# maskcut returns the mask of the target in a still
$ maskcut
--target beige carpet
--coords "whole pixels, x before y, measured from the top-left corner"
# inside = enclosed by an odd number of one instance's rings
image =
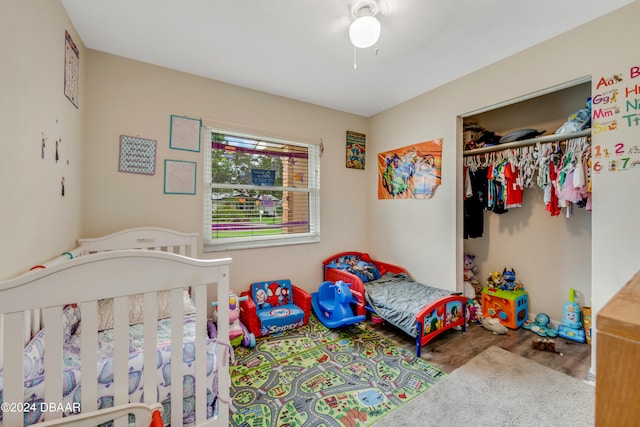
[[[490,347],[423,393],[376,423],[373,427],[428,426],[472,426],[477,427],[492,426],[536,426],[567,426],[578,427],[594,425],[595,390],[593,386],[497,347]]]

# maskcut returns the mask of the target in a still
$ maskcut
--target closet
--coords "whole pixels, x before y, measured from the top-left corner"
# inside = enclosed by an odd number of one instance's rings
[[[475,275],[482,285],[492,272],[513,269],[529,294],[529,313],[547,313],[554,322],[562,320],[564,303],[568,300],[571,287],[576,290],[580,306],[591,306],[591,211],[572,203],[570,215],[566,215],[568,208],[560,208],[559,215],[552,216],[545,201],[543,189],[539,187],[538,168],[527,178],[532,181],[531,187],[525,186],[520,207],[510,207],[507,212],[499,213],[485,210],[481,215],[481,236],[464,238],[463,253],[474,255],[479,272]],[[463,164],[471,166],[481,163],[495,163],[509,156],[515,156],[519,159],[529,158],[533,164],[541,154],[549,155],[553,149],[556,166],[569,150],[578,155],[589,155],[590,130],[558,137],[555,133],[567,120],[569,115],[584,107],[591,94],[591,81],[586,78],[511,102],[463,115],[463,126],[468,127],[472,124],[501,136],[523,129],[545,131],[543,135],[527,140],[498,145],[494,147],[463,151]]]

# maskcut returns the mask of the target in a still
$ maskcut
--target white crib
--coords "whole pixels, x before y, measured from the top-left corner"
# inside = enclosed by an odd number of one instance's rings
[[[193,369],[195,410],[194,421],[196,425],[228,426],[229,392],[228,347],[222,339],[214,348],[217,389],[206,381],[207,377],[207,348],[213,344],[207,341],[207,319],[210,301],[228,297],[230,259],[206,260],[197,259],[197,235],[155,228],[138,228],[124,231],[100,238],[80,239],[78,247],[20,276],[0,283],[0,364],[3,368],[3,427],[23,426],[24,420],[20,405],[25,401],[25,379],[23,375],[24,344],[44,326],[44,404],[63,403],[63,347],[65,336],[62,314],[69,304],[78,304],[81,314],[80,352],[82,387],[79,387],[81,414],[62,418],[62,411],[56,410],[44,413],[45,425],[72,423],[76,425],[94,425],[116,418],[116,425],[127,425],[129,413],[136,415],[136,425],[147,425],[152,411],[158,409],[158,393],[143,393],[143,402],[129,402],[129,344],[130,302],[137,300],[131,296],[142,294],[144,346],[140,354],[144,362],[143,372],[156,372],[158,357],[157,327],[160,296],[166,297],[170,310],[170,346],[171,360],[183,360],[183,323],[185,288],[193,300],[195,325],[193,362],[187,369]],[[97,357],[99,313],[99,301],[113,298],[113,382],[108,385],[112,388],[114,408],[98,410],[98,362]],[[183,425],[183,378],[185,366],[173,362],[170,366],[170,396],[171,426]],[[228,337],[228,304],[219,304],[218,337]],[[142,390],[158,390],[159,382],[157,375],[142,375]],[[207,417],[207,387],[215,393],[217,409],[216,417]]]

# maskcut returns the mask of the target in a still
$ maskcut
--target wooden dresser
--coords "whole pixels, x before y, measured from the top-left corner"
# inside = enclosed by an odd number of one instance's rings
[[[597,316],[596,371],[596,426],[634,426],[640,423],[640,370],[640,271],[601,309]]]

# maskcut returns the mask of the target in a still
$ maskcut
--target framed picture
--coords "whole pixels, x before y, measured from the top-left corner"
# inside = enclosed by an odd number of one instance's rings
[[[201,120],[185,117],[171,115],[170,132],[170,148],[175,149],[198,152],[200,151],[200,142]]]
[[[76,108],[78,108],[79,76],[79,51],[67,30],[65,32],[65,58],[64,81],[64,95],[73,103]]]
[[[173,160],[165,159],[165,165],[164,188],[164,194],[183,194],[196,195],[196,174],[197,164],[196,162],[177,160]]]
[[[349,168],[360,169],[365,170],[365,156],[366,148],[365,143],[366,138],[365,134],[350,131],[346,131],[346,167]]]
[[[156,148],[157,142],[153,140],[130,136],[121,135],[120,139],[119,172],[136,173],[140,174],[155,175]]]

